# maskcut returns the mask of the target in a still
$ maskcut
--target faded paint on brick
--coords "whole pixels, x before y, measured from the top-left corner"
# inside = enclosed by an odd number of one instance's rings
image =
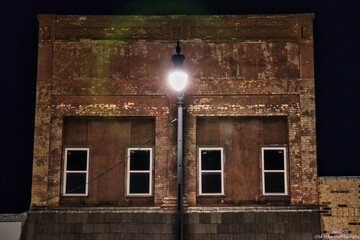
[[[155,169],[154,206],[171,205],[176,193],[175,185],[176,179],[176,127],[170,123],[176,118],[176,98],[166,81],[176,40],[181,40],[182,51],[186,56],[184,65],[190,76],[190,83],[186,90],[185,106],[185,187],[186,203],[196,207],[196,116],[286,116],[288,120],[290,169],[290,202],[294,205],[317,205],[317,177],[314,80],[313,67],[312,14],[296,14],[292,15],[234,16],[81,16],[39,15],[39,48],[33,169],[32,206],[46,205],[55,206],[59,204],[61,186],[62,136],[63,116],[156,116],[156,132],[160,132],[155,141]]]

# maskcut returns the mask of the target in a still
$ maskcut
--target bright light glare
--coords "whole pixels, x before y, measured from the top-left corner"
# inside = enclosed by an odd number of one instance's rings
[[[185,72],[181,71],[176,71],[169,74],[169,80],[171,87],[175,90],[179,92],[183,90],[186,86],[188,80],[188,76]]]

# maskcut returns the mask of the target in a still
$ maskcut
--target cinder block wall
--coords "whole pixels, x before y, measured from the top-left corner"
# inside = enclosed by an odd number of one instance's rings
[[[360,237],[360,176],[355,177],[319,177],[319,198],[321,214],[321,226],[323,235],[347,237],[354,236]]]
[[[111,211],[107,210],[83,211],[66,209],[62,210],[31,211],[23,231],[22,240],[47,239],[64,239],[68,240],[95,239],[108,240],[115,239],[130,240],[134,239],[171,240],[175,239],[176,227],[175,223],[176,215],[173,211],[167,212],[163,210],[138,212],[118,210]],[[296,239],[309,240],[320,234],[319,215],[316,208],[273,208],[269,207],[253,208],[243,208],[209,212],[202,210],[190,210],[184,214],[184,239],[190,240],[195,239],[207,240],[218,239],[242,239],[246,240],[287,239]]]

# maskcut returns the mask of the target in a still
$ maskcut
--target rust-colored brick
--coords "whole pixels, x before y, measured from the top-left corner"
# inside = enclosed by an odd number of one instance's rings
[[[191,77],[185,93],[184,131],[184,238],[235,239],[313,239],[320,231],[318,206],[314,79],[313,58],[312,14],[288,15],[215,16],[91,16],[39,15],[38,75],[37,84],[31,211],[23,229],[23,239],[42,239],[56,236],[68,239],[102,238],[175,239],[176,173],[176,95],[167,83],[167,75],[172,66],[171,59],[178,39],[186,57],[184,67]],[[125,193],[128,161],[127,148],[144,145],[153,149],[153,160],[151,194],[145,197],[132,197]],[[88,195],[70,197],[64,189],[65,148],[75,146],[90,149]],[[224,150],[224,194],[213,196],[202,195],[199,189],[200,169],[199,148],[215,146]],[[263,146],[286,150],[284,165],[284,194],[264,194],[263,170],[261,150]],[[336,215],[357,214],[355,209],[338,205]]]
[[[245,117],[285,117],[287,121],[288,175],[289,191],[285,203],[292,205],[314,205],[318,203],[313,56],[312,21],[314,16],[310,14],[287,15],[217,16],[83,16],[39,15],[39,48],[34,149],[32,196],[31,206],[57,206],[61,204],[63,129],[64,117],[155,117],[155,133],[162,132],[155,138],[153,200],[153,206],[170,206],[176,194],[175,139],[175,126],[168,124],[175,118],[176,110],[175,94],[167,84],[166,77],[171,65],[170,57],[174,54],[175,42],[180,39],[182,51],[186,56],[184,65],[190,76],[190,83],[186,90],[185,103],[185,191],[186,203],[190,206],[197,206],[198,188],[196,129],[198,117],[230,117],[235,119]],[[225,196],[218,202],[227,205],[241,206],[242,202],[230,201]],[[269,202],[276,205],[278,198],[270,198]]]

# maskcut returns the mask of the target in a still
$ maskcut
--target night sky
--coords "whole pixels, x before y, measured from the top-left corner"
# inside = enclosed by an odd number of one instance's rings
[[[28,210],[30,201],[35,101],[36,72],[37,68],[37,37],[38,29],[37,14],[76,14],[121,15],[143,14],[148,15],[181,14],[273,14],[314,13],[315,78],[316,88],[318,169],[319,176],[351,176],[360,175],[359,139],[360,135],[360,119],[359,115],[360,97],[360,60],[360,0],[308,0],[304,1],[286,0],[229,0],[213,1],[197,0],[193,1],[149,0],[125,1],[117,0],[15,0],[9,1],[3,0],[0,4],[0,36],[1,62],[0,67],[1,93],[1,102],[0,187],[0,213],[22,212]]]

